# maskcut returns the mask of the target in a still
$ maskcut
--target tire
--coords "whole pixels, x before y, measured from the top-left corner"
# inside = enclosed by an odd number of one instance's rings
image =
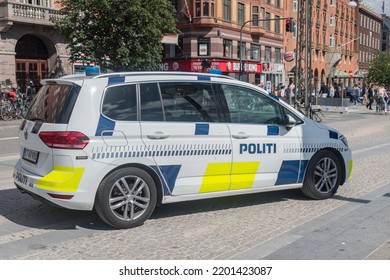
[[[315,154],[309,162],[306,172],[304,182],[302,188],[302,192],[307,196],[314,199],[326,199],[332,197],[337,191],[340,184],[342,172],[341,165],[338,158],[332,151],[322,150]]]
[[[0,113],[1,117],[4,121],[8,121],[12,120],[13,110],[12,106],[8,104],[1,107]]]
[[[106,223],[115,228],[132,228],[142,225],[150,216],[156,207],[157,197],[157,192],[155,183],[150,175],[145,171],[141,169],[132,167],[127,167],[115,171],[107,176],[101,183],[97,191],[95,202],[95,209],[100,218]]]
[[[313,115],[313,119],[314,121],[319,123],[324,121],[325,119],[325,118],[321,111],[317,111],[312,113]]]

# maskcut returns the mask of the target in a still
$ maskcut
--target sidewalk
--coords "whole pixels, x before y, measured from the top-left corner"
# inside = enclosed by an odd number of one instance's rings
[[[324,112],[347,113],[369,114],[378,114],[376,111],[375,102],[372,107],[374,109],[372,110],[367,109],[365,105],[359,104],[355,105],[351,105],[347,107],[335,106],[324,106],[318,105],[312,107],[316,108],[322,108],[320,109]]]

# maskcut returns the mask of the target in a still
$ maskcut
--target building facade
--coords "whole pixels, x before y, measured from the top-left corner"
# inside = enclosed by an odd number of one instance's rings
[[[177,8],[179,21],[178,27],[181,32],[178,46],[167,45],[165,49],[165,56],[163,66],[163,70],[202,71],[202,62],[206,60],[211,63],[211,68],[220,70],[224,74],[256,84],[262,82],[270,87],[284,82],[285,78],[284,64],[282,58],[283,51],[284,25],[283,17],[284,1],[277,0],[172,0],[173,5]],[[240,74],[240,61],[243,66]],[[242,41],[242,52],[240,46],[240,41]]]
[[[357,47],[356,43],[357,37],[357,31],[356,10],[349,7],[349,0],[328,0],[324,1],[316,0],[306,1],[311,5],[312,15],[311,19],[312,25],[310,30],[311,34],[311,44],[310,48],[312,61],[311,63],[313,88],[318,92],[319,88],[322,83],[330,84],[337,83],[342,83],[345,85],[349,85],[353,83],[353,78],[358,74],[357,55]],[[297,19],[297,13],[300,8],[299,4],[300,0],[286,0],[287,15]],[[296,42],[293,38],[285,36],[285,51],[297,50]],[[294,75],[295,66],[294,63],[286,63],[286,70],[290,78]],[[298,36],[295,31],[294,37]]]
[[[0,0],[0,81],[3,86],[18,86],[22,92],[31,80],[37,86],[40,80],[48,77],[51,75],[57,75],[70,74],[72,71],[72,66],[69,62],[69,54],[66,49],[67,45],[67,38],[55,32],[51,20],[60,16],[58,11],[59,7],[55,0],[15,0],[11,1],[5,0]]]
[[[360,2],[358,11],[359,31],[359,43],[358,47],[359,51],[359,76],[364,77],[368,72],[371,62],[382,48],[382,27],[383,21],[382,16],[367,6]]]

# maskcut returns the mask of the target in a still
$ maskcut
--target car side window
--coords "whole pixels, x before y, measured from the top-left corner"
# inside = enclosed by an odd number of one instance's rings
[[[135,83],[128,85],[123,85],[113,86],[106,89],[103,100],[102,110],[102,114],[114,120],[121,121],[137,121],[137,108],[136,87]]]
[[[141,111],[141,121],[164,121],[164,116],[161,99],[158,84],[156,83],[146,83],[144,84],[140,84],[140,89]]]
[[[166,121],[189,122],[219,122],[217,107],[216,106],[214,94],[212,90],[211,84],[198,82],[168,82],[164,83],[159,83],[165,114]]]
[[[283,111],[280,104],[273,99],[257,91],[248,88],[229,85],[221,85],[220,88],[226,100],[230,122],[234,123],[251,124],[284,124]]]

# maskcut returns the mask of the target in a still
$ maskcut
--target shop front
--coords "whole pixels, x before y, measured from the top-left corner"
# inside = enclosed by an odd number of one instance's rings
[[[167,60],[160,64],[160,71],[181,71],[198,72],[202,72],[203,68],[202,63],[206,60],[196,59],[190,59],[186,60]],[[208,60],[210,66],[208,70],[212,69],[216,69],[221,71],[223,75],[230,76],[239,79],[240,73],[240,62],[233,60],[217,59]],[[243,62],[243,71],[241,75],[241,79],[248,82],[256,84],[259,83],[259,79],[262,72],[262,67],[261,63],[251,62]],[[258,77],[258,82],[256,83],[256,77]]]

